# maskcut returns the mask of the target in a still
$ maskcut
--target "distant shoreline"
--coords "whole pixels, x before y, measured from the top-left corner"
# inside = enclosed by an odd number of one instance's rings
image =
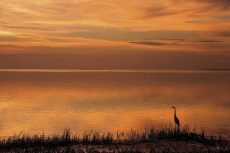
[[[115,73],[200,73],[217,72],[230,72],[230,69],[206,69],[188,70],[181,70],[173,69],[165,70],[167,69],[162,70],[144,69],[0,69],[0,72],[35,72],[52,73],[80,73],[78,72],[85,73],[95,72],[102,73],[110,72]]]
[[[230,69],[204,69],[202,70],[215,71],[230,71]]]

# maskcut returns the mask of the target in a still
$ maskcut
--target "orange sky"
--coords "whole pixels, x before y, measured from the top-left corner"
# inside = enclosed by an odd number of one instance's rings
[[[42,0],[38,1],[24,0],[0,0],[0,68],[25,68],[29,67],[40,68],[39,64],[49,67],[56,68],[62,67],[67,68],[92,68],[86,64],[96,59],[93,64],[98,68],[103,68],[100,64],[101,61],[127,56],[121,66],[115,64],[112,68],[155,68],[159,64],[159,68],[205,68],[209,67],[222,68],[230,68],[230,29],[230,0],[224,0],[143,0],[58,0]],[[64,61],[68,66],[49,64],[47,55],[62,56],[58,54],[70,55],[75,54],[76,56],[84,54],[87,62],[79,63]],[[146,62],[145,57],[150,57],[159,63]],[[126,62],[129,55],[135,60],[132,64]],[[171,67],[169,66],[181,59],[183,60]],[[101,65],[109,65],[108,62],[102,62]],[[40,58],[36,54],[41,54],[44,56]],[[21,54],[25,55],[21,61]],[[200,64],[196,65],[196,58]],[[195,60],[193,64],[187,63],[192,61]],[[52,58],[54,63],[58,61]],[[44,60],[46,64],[40,62]],[[137,59],[132,56],[138,56]],[[184,67],[179,66],[185,64]],[[96,55],[101,57],[94,57]]]

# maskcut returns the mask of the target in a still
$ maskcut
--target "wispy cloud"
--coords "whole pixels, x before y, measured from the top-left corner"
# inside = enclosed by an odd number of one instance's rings
[[[140,44],[144,45],[157,46],[162,46],[169,45],[171,44],[161,42],[147,41],[137,41],[135,42],[131,42],[129,43]]]
[[[215,31],[215,35],[223,37],[228,37],[230,40],[230,30],[221,30],[216,32]]]
[[[230,22],[229,13],[230,0],[193,0],[189,1],[181,0],[166,0],[162,1],[156,0],[147,0],[143,1],[135,0],[115,0],[67,0],[63,1],[59,0],[51,0],[36,1],[26,0],[22,1],[18,0],[0,0],[0,25],[1,29],[0,33],[1,39],[0,45],[22,45],[27,46],[40,45],[44,46],[57,45],[62,46],[87,44],[92,44],[105,42],[116,43],[118,42],[136,45],[160,46],[164,47],[172,43],[164,42],[157,43],[159,39],[184,39],[179,44],[186,42],[203,42],[199,40],[215,40],[215,42],[229,42],[228,31]],[[207,31],[212,31],[210,35],[206,35]],[[151,42],[145,41],[151,38]],[[7,33],[12,35],[6,36]]]
[[[230,1],[228,0],[201,0],[203,1],[199,0],[192,0],[198,3],[205,3],[210,6],[214,7],[218,9],[229,9],[230,7]]]
[[[20,40],[16,37],[12,36],[0,36],[0,41],[6,41],[10,42],[14,41],[18,41]]]

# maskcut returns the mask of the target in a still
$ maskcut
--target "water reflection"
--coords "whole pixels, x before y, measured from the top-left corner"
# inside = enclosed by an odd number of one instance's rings
[[[222,133],[226,136],[230,136],[230,105],[229,101],[230,81],[230,73],[152,73],[119,73],[115,72],[97,73],[98,72],[86,73],[79,72],[71,73],[60,73],[20,72],[0,72],[0,136],[7,136],[24,131],[32,133],[46,133],[61,132],[65,128],[69,128],[81,132],[85,130],[94,129],[105,131],[109,130],[113,131],[120,130],[138,129],[153,125],[158,126],[162,123],[173,122],[173,112],[170,107],[174,105],[177,106],[177,114],[182,124],[188,124],[198,129],[205,128],[207,132],[216,134]]]

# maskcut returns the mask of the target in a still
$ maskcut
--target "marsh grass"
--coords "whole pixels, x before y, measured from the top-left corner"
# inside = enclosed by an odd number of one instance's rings
[[[218,137],[210,136],[206,136],[203,129],[199,133],[194,129],[190,130],[189,126],[185,126],[179,130],[174,128],[169,125],[165,125],[167,126],[162,126],[158,129],[154,129],[153,127],[146,128],[143,130],[131,130],[128,132],[123,132],[119,131],[115,134],[110,132],[104,133],[100,133],[96,131],[85,132],[80,135],[74,134],[68,129],[64,130],[63,134],[57,135],[45,136],[44,134],[40,135],[31,135],[27,133],[21,133],[21,134],[3,139],[0,140],[0,151],[10,151],[14,152],[14,150],[27,150],[29,153],[28,149],[35,150],[44,150],[40,152],[46,152],[55,148],[63,148],[67,149],[69,148],[73,149],[74,148],[79,150],[76,152],[80,152],[81,148],[78,146],[107,146],[107,148],[110,146],[115,146],[119,148],[119,146],[130,145],[132,146],[132,151],[135,152],[133,149],[136,144],[149,143],[153,144],[162,141],[166,143],[170,141],[175,142],[182,141],[188,143],[198,143],[203,145],[212,146],[223,146],[229,148],[229,141],[220,136]],[[88,152],[90,151],[85,151],[81,150],[84,152]],[[123,152],[122,150],[119,152]]]

